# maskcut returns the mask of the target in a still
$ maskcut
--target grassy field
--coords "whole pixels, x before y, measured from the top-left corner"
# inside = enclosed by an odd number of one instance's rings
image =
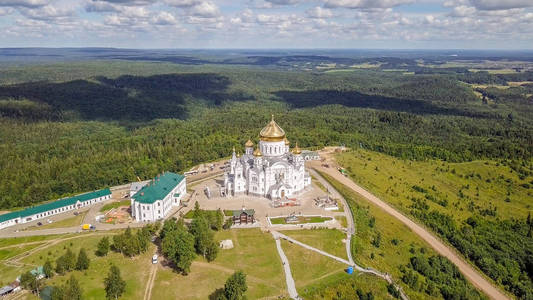
[[[62,276],[57,275],[47,281],[46,285],[56,285],[64,283],[72,274],[78,279],[83,290],[84,299],[101,299],[105,298],[105,293],[103,287],[103,281],[112,262],[120,268],[122,276],[127,283],[124,299],[141,299],[144,292],[145,285],[148,279],[148,272],[145,271],[151,266],[151,257],[156,248],[152,244],[146,253],[132,259],[125,257],[118,253],[110,252],[107,256],[103,258],[95,256],[96,245],[101,238],[107,234],[84,234],[73,236],[76,237],[55,243],[51,243],[49,247],[44,248],[21,259],[20,262],[25,264],[37,266],[42,265],[48,258],[54,263],[57,258],[65,253],[67,248],[70,248],[76,255],[81,247],[85,248],[91,261],[89,269],[83,272],[75,271],[66,274]],[[15,270],[6,270],[12,272],[20,273],[31,267],[26,267]]]
[[[334,229],[310,229],[306,230],[288,230],[282,231],[282,233],[297,240],[301,242],[309,245],[313,247],[324,251],[341,258],[347,259],[346,247],[342,240],[346,238],[346,235],[342,232],[338,230]]]
[[[422,253],[429,256],[437,254],[429,246],[401,222],[393,218],[381,209],[326,175],[322,174],[345,198],[350,203],[356,207],[353,212],[355,221],[356,233],[355,237],[352,241],[352,255],[356,263],[364,267],[370,267],[391,274],[394,280],[401,285],[408,296],[412,299],[439,299],[414,290],[401,281],[403,274],[401,269],[409,263],[411,257],[416,253]],[[376,243],[379,234],[380,243]]]
[[[408,211],[413,198],[427,199],[428,208],[448,214],[459,220],[463,220],[476,213],[507,219],[514,217],[525,218],[532,209],[533,190],[530,185],[531,177],[520,180],[520,175],[509,167],[495,161],[476,161],[460,163],[450,163],[442,161],[412,161],[404,160],[378,153],[362,150],[355,150],[337,156],[337,161],[344,166],[354,180],[388,202],[404,211]]]
[[[285,217],[282,217],[270,218],[270,220],[273,225],[286,224],[297,224],[318,223],[322,223],[326,221],[328,221],[332,219],[331,217],[311,216],[298,216],[298,220],[297,222],[293,222],[287,223]]]
[[[222,288],[227,278],[236,270],[243,270],[247,276],[248,288],[247,295],[249,299],[268,298],[274,298],[280,295],[286,295],[286,290],[282,265],[277,252],[274,240],[270,234],[262,232],[258,229],[240,229],[216,232],[216,240],[231,239],[234,244],[234,248],[220,251],[215,261],[208,263],[199,257],[192,266],[190,274],[186,276],[178,275],[170,270],[158,271],[152,295],[152,299],[205,299],[217,289]],[[174,289],[164,288],[168,286],[179,287]]]
[[[335,216],[335,219],[340,223],[342,227],[346,228],[348,225],[347,220],[345,216]]]
[[[344,270],[348,266],[337,261],[313,251],[308,250],[298,245],[293,244],[285,240],[281,240],[282,247],[289,261],[292,275],[299,293],[303,292],[302,288],[308,285],[319,282],[323,279],[329,276],[344,272]]]
[[[393,299],[388,294],[385,281],[372,276],[360,273],[355,273],[352,275],[345,274],[345,270],[347,266],[332,259],[283,240],[281,240],[282,247],[289,261],[292,273],[299,295],[305,299],[358,299],[355,291],[358,289],[366,295],[369,291],[376,299]],[[304,230],[304,231],[292,232],[308,242],[317,231]],[[328,231],[323,231],[318,234],[325,238],[324,234]]]
[[[100,212],[106,212],[112,209],[117,208],[123,206],[130,206],[131,201],[128,198],[127,200],[123,200],[116,202],[109,203],[103,206],[100,210]]]
[[[349,275],[343,272],[338,272],[320,280],[320,282],[312,283],[299,289],[300,296],[307,300],[323,300],[346,299],[359,299],[353,291],[358,289],[362,291],[365,295],[370,292],[374,297],[374,299],[394,299],[387,293],[386,282],[382,280],[378,280],[375,276],[364,274]],[[340,299],[339,294],[344,297]]]
[[[31,236],[25,237],[5,238],[1,238],[0,241],[0,248],[15,245],[26,243],[30,243],[44,241],[50,240],[72,236],[72,234],[64,234],[62,235],[53,235]]]

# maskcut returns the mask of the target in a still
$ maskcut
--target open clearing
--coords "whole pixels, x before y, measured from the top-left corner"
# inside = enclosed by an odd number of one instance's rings
[[[337,157],[338,162],[348,170],[355,181],[402,210],[407,211],[413,197],[419,197],[429,198],[427,202],[431,209],[452,215],[455,219],[462,220],[472,215],[473,211],[496,210],[498,217],[505,218],[517,217],[525,218],[531,208],[532,190],[523,186],[529,184],[527,180],[520,179],[518,174],[509,167],[494,161],[476,161],[460,163],[450,163],[442,161],[413,161],[403,160],[379,153],[363,150],[355,150],[351,152],[342,154]],[[422,187],[426,192],[422,192],[413,186]]]
[[[308,229],[304,230],[287,230],[280,232],[296,240],[318,249],[329,253],[333,255],[341,258],[348,259],[346,252],[346,247],[342,240],[346,238],[346,234],[336,229]],[[292,266],[292,260],[291,263]]]

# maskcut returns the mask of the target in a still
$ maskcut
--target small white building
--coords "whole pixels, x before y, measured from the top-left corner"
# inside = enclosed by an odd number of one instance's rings
[[[151,180],[134,195],[131,199],[131,211],[132,215],[137,221],[144,222],[152,222],[163,219],[166,217],[173,207],[179,206],[182,198],[186,195],[186,179],[184,175],[169,172],[165,172]]]
[[[27,208],[23,210],[0,215],[0,229],[18,224],[22,224],[41,219],[65,212],[82,208],[107,200],[111,198],[111,191],[108,189],[104,189],[61,199],[47,203]]]
[[[303,150],[302,151],[301,155],[305,161],[316,160],[320,160],[320,156],[317,151]]]

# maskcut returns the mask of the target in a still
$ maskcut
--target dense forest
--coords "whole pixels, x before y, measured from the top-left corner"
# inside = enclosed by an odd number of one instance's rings
[[[344,144],[373,150],[404,158],[419,159],[437,158],[449,161],[465,161],[485,157],[500,159],[530,160],[533,149],[533,114],[529,87],[492,91],[488,87],[484,91],[491,99],[489,103],[481,100],[467,84],[448,74],[412,75],[374,70],[332,73],[297,72],[240,67],[186,66],[138,62],[86,62],[52,65],[34,65],[3,69],[0,74],[6,83],[0,86],[0,173],[3,179],[0,185],[0,207],[6,209],[29,205],[79,192],[132,181],[137,177],[149,178],[164,170],[183,171],[195,164],[227,156],[234,144],[239,150],[248,138],[257,139],[257,134],[272,113],[287,132],[290,140],[306,147]],[[54,81],[42,81],[47,75]]]

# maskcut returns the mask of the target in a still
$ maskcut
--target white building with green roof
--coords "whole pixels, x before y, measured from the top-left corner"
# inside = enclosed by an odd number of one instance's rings
[[[108,189],[104,189],[61,199],[51,202],[26,208],[26,209],[5,214],[0,215],[0,229],[19,224],[23,224],[40,219],[47,218],[54,215],[73,210],[75,210],[101,202],[111,198],[111,191]]]
[[[173,207],[179,206],[182,198],[186,195],[186,179],[184,175],[168,172],[162,174],[157,176],[141,189],[132,196],[131,201],[131,212],[133,217],[140,222],[152,222],[163,219],[169,214]]]

